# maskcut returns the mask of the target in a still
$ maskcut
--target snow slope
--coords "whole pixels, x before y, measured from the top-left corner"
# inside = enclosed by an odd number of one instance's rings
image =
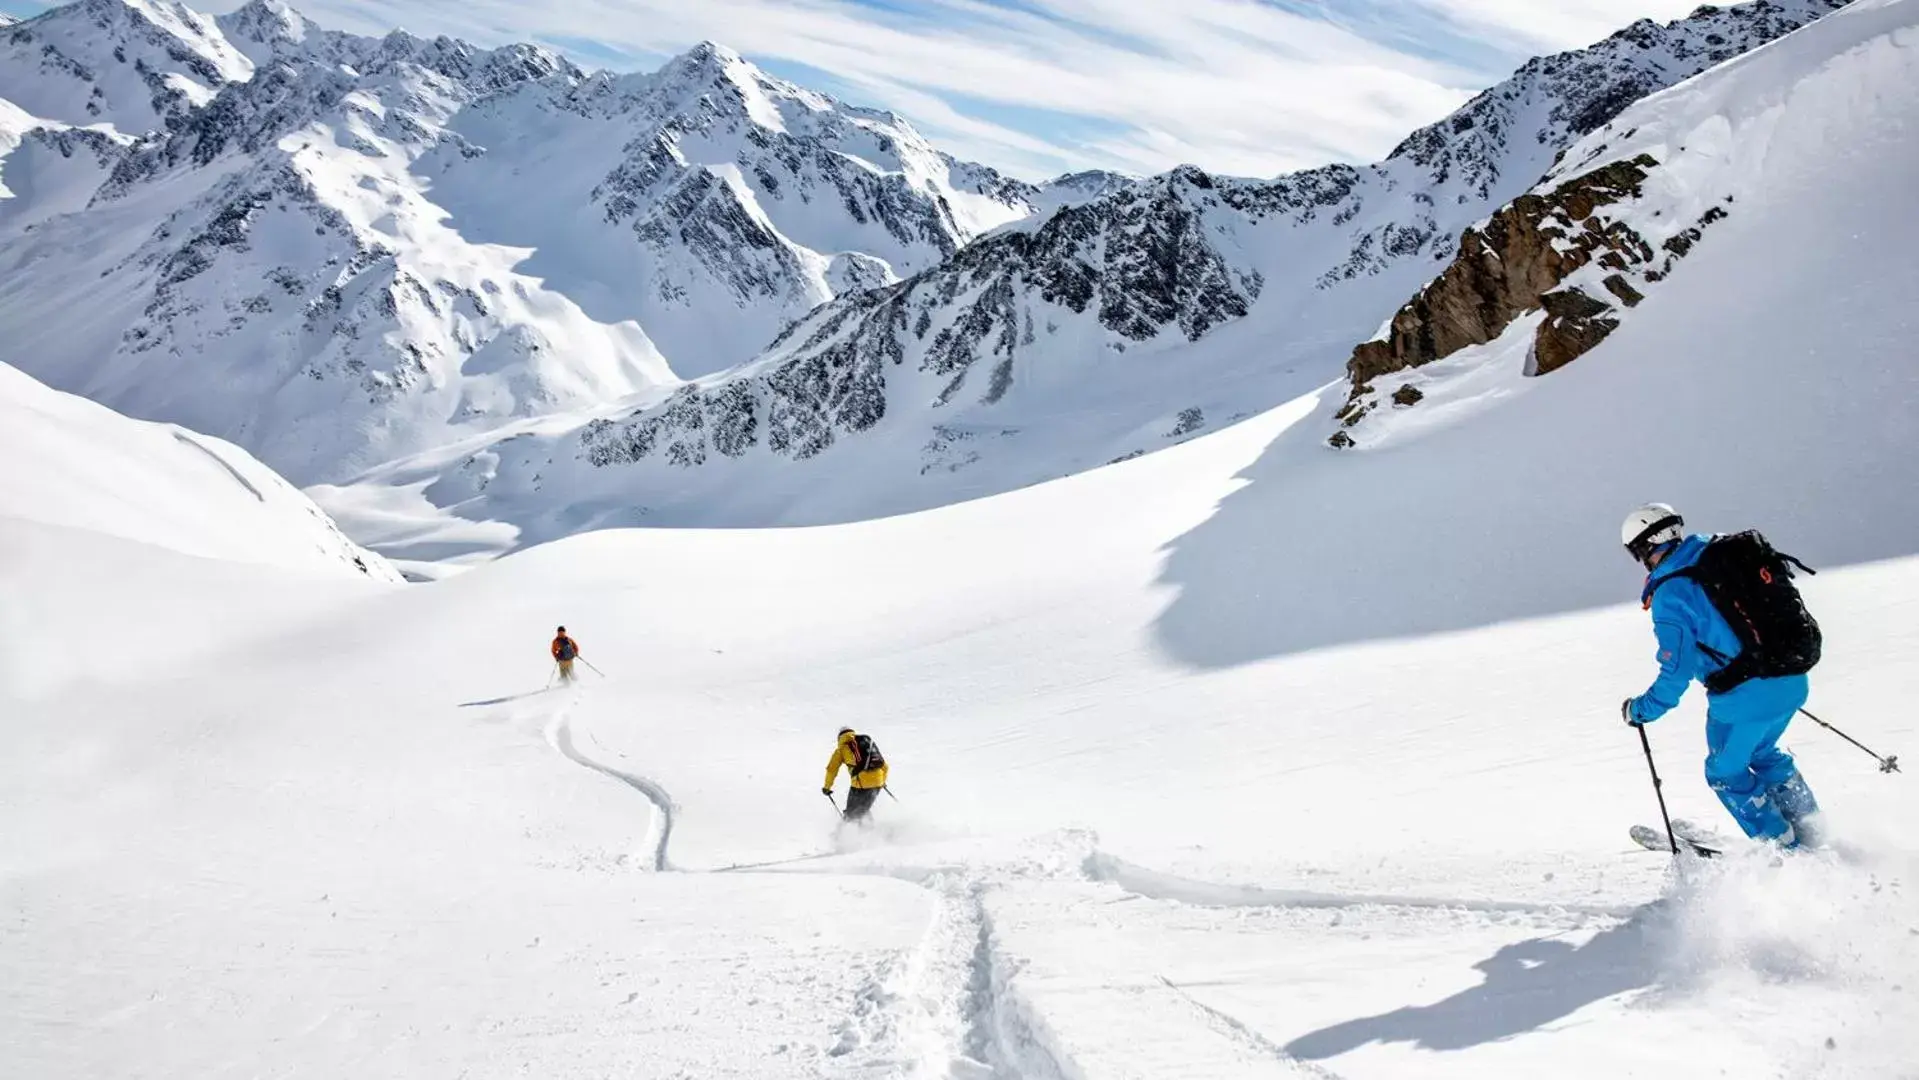
[[[1157,455],[936,511],[822,528],[606,530],[531,549],[431,586],[363,591],[0,518],[13,598],[88,620],[52,627],[62,642],[100,623],[88,681],[0,701],[9,754],[0,759],[0,1041],[28,1076],[261,1072],[292,1076],[1107,1077],[1910,1077],[1919,1055],[1916,788],[1803,721],[1786,738],[1828,813],[1836,849],[1776,860],[1741,847],[1719,864],[1679,864],[1629,845],[1625,827],[1657,819],[1643,759],[1615,704],[1651,679],[1654,645],[1614,528],[1624,507],[1665,496],[1704,530],[1756,525],[1823,572],[1802,582],[1828,640],[1810,707],[1884,753],[1911,752],[1919,666],[1919,487],[1910,483],[1919,387],[1901,358],[1919,240],[1896,175],[1859,164],[1907,152],[1919,1],[1864,0],[1826,25],[1641,107],[1695,147],[1712,114],[1767,135],[1736,205],[1611,336],[1563,371],[1521,383],[1516,355],[1482,398],[1378,417],[1406,428],[1342,453],[1323,444],[1338,385]],[[894,766],[875,832],[837,835],[816,780],[839,724],[874,733]],[[1674,815],[1726,826],[1704,782],[1698,694],[1649,730]],[[548,628],[565,622],[606,678],[544,693]],[[1791,77],[1750,113],[1720,92],[1764,63]]]
[[[53,390],[0,363],[0,599],[0,696],[43,697],[67,686],[125,674],[176,670],[222,632],[242,634],[277,619],[276,605],[347,601],[368,592],[339,584],[396,583],[401,576],[386,560],[354,544],[306,496],[236,446],[183,428],[131,420],[82,399]],[[210,588],[199,594],[178,587],[175,572],[184,580],[210,579]],[[237,584],[254,594],[234,603],[225,594]]]
[[[1591,48],[1535,61],[1371,167],[1334,166],[1270,180],[1225,179],[1188,167],[1141,181],[1109,184],[1097,176],[1061,183],[1091,197],[1000,228],[927,273],[819,308],[751,362],[636,409],[597,410],[572,424],[517,425],[380,466],[316,496],[371,545],[407,557],[417,537],[438,551],[462,534],[475,552],[502,539],[538,543],[596,523],[718,526],[825,523],[910,511],[992,493],[1157,450],[1285,402],[1337,376],[1340,362],[1410,293],[1453,258],[1460,231],[1537,183],[1558,153],[1638,99],[1792,30],[1840,5],[1828,0],[1704,9],[1668,26],[1642,22]]]
[[[178,427],[130,420],[85,400],[49,389],[13,368],[0,363],[0,457],[7,465],[0,473],[0,517],[133,540],[175,552],[217,560],[342,573],[388,582],[399,579],[384,560],[354,545],[305,496],[237,447]]]
[[[1586,163],[1588,151],[1658,157],[1641,198],[1619,205],[1660,258],[1636,268],[1668,269],[1599,345],[1563,369],[1529,379],[1538,315],[1517,321],[1495,342],[1380,380],[1382,398],[1397,382],[1423,388],[1427,397],[1412,407],[1383,405],[1354,428],[1358,448],[1331,454],[1323,445],[1350,387],[1340,382],[1320,393],[1317,422],[1288,431],[1248,471],[1249,485],[1172,557],[1167,579],[1188,585],[1168,619],[1168,645],[1203,663],[1225,663],[1392,631],[1420,634],[1601,602],[1613,586],[1584,559],[1516,561],[1502,555],[1515,535],[1547,552],[1577,552],[1610,535],[1618,509],[1655,495],[1716,522],[1747,518],[1778,530],[1782,546],[1820,551],[1827,561],[1863,561],[1913,553],[1919,510],[1909,495],[1914,429],[1902,417],[1919,392],[1919,374],[1906,359],[1919,322],[1906,298],[1919,284],[1919,220],[1909,179],[1919,168],[1919,51],[1911,48],[1919,7],[1906,1],[1864,3],[1625,112],[1615,125],[1631,137],[1597,133],[1566,160]],[[1727,208],[1675,259],[1664,240],[1693,228],[1710,206]],[[1280,595],[1315,618],[1279,624],[1267,619],[1264,598]],[[1243,630],[1227,652],[1182,643],[1213,640],[1222,619]],[[1490,553],[1435,574],[1428,551]],[[1565,513],[1555,494],[1573,487],[1592,500],[1579,514]],[[1349,599],[1376,590],[1398,602],[1374,611]],[[1235,538],[1248,528],[1267,531],[1260,551],[1242,550]],[[1321,565],[1311,581],[1295,582],[1277,567]],[[1394,499],[1368,495],[1390,482]]]
[[[1162,647],[1164,550],[1206,527],[1262,445],[1312,415],[1296,408],[1115,468],[922,515],[811,530],[603,531],[522,553],[445,582],[382,595],[264,599],[277,581],[110,548],[30,551],[35,595],[56,604],[71,569],[265,624],[242,636],[214,625],[205,658],[151,675],[115,678],[151,644],[135,640],[97,657],[107,679],[39,702],[5,701],[0,923],[0,1036],[30,1076],[203,1075],[231,1065],[284,1075],[839,1077],[1207,1077],[1679,1076],[1717,1068],[1792,1076],[1899,1076],[1916,1052],[1911,886],[1919,855],[1903,829],[1919,798],[1827,735],[1795,730],[1792,742],[1852,855],[1738,860],[1671,881],[1666,858],[1630,847],[1623,828],[1655,814],[1636,747],[1611,705],[1651,673],[1644,616],[1627,605],[1414,640],[1376,641],[1209,671]],[[1832,641],[1814,707],[1893,751],[1910,744],[1919,559],[1822,573],[1807,587]],[[817,773],[840,723],[873,731],[895,764],[877,835],[835,839]],[[1710,821],[1696,700],[1653,730],[1676,812]],[[564,619],[607,680],[541,694],[547,628]],[[1580,554],[1626,598],[1637,589],[1632,569],[1602,537]],[[1444,574],[1472,553],[1449,551],[1429,564]]]

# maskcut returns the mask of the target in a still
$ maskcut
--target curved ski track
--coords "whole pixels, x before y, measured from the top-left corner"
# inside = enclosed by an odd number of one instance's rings
[[[571,704],[557,711],[546,729],[547,740],[563,757],[585,768],[617,780],[642,794],[653,807],[653,815],[646,846],[649,850],[652,870],[663,872],[672,869],[668,857],[668,847],[675,821],[676,808],[670,796],[662,786],[650,779],[595,760],[580,751],[573,740],[570,724]]]

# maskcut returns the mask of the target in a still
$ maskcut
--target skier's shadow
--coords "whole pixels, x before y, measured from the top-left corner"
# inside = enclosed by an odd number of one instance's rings
[[[1659,976],[1657,922],[1644,910],[1628,922],[1601,932],[1581,947],[1550,938],[1536,938],[1502,947],[1490,957],[1473,965],[1486,976],[1481,984],[1430,1005],[1404,1007],[1385,1014],[1343,1022],[1297,1038],[1284,1048],[1289,1055],[1304,1060],[1326,1060],[1372,1042],[1409,1042],[1426,1050],[1453,1051],[1500,1040],[1537,1029],[1602,999],[1654,984]]]

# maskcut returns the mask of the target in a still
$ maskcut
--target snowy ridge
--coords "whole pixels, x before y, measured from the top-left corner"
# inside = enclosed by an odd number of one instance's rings
[[[129,420],[91,402],[47,388],[10,366],[0,364],[0,489],[0,518],[127,539],[197,557],[396,582],[401,578],[385,560],[355,545],[305,496],[237,447],[175,426]]]
[[[212,19],[172,0],[83,0],[7,26],[0,36],[0,97],[31,113],[71,124],[109,123],[130,134],[166,129],[206,102],[225,84],[249,78],[253,64],[229,44]]]
[[[320,497],[371,542],[398,544],[472,520],[490,537],[537,543],[593,524],[735,525],[810,524],[905,512],[1020,486],[1162,448],[1278,404],[1336,377],[1353,343],[1371,335],[1385,314],[1454,256],[1459,233],[1536,183],[1562,150],[1644,94],[1680,81],[1841,6],[1836,0],[1797,0],[1707,9],[1668,25],[1641,23],[1588,49],[1536,61],[1370,168],[1336,166],[1269,180],[1224,179],[1187,167],[1143,181],[1100,174],[1060,179],[1050,188],[1083,196],[1064,207],[1009,223],[906,282],[841,298],[810,313],[747,365],[679,388],[667,399],[623,416],[602,409],[575,429],[514,430],[484,444],[464,443],[381,467]],[[391,528],[392,490],[428,489],[403,512],[420,524]]]

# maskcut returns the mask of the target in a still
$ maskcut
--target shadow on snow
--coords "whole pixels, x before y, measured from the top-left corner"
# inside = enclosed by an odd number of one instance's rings
[[[1288,1055],[1303,1060],[1327,1060],[1371,1043],[1407,1042],[1426,1050],[1447,1051],[1464,1049],[1533,1031],[1601,1000],[1653,985],[1660,973],[1657,935],[1643,915],[1597,934],[1582,946],[1547,937],[1509,944],[1473,966],[1485,975],[1482,983],[1433,1004],[1403,1007],[1384,1014],[1342,1022],[1294,1039],[1283,1048]]]

